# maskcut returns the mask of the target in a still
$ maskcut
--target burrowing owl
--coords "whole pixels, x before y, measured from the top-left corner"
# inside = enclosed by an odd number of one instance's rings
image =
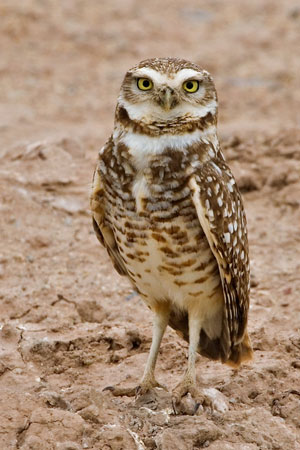
[[[211,359],[220,360],[236,367],[243,361],[251,359],[252,350],[246,327],[249,304],[249,264],[246,220],[241,196],[233,176],[222,154],[217,135],[217,95],[211,75],[197,65],[181,59],[159,58],[142,61],[126,73],[117,103],[113,133],[101,151],[94,175],[91,199],[94,229],[99,240],[106,248],[118,272],[128,277],[154,315],[152,344],[140,387],[141,393],[159,385],[153,374],[161,341],[168,324],[189,342],[188,364],[184,377],[174,391],[176,402],[188,392],[197,396],[195,366],[196,352]],[[115,389],[114,394],[129,393],[125,390]]]

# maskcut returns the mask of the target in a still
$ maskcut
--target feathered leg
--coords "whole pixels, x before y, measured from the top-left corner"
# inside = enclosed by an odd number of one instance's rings
[[[189,345],[188,362],[188,366],[186,371],[182,380],[176,387],[173,392],[173,396],[176,404],[180,403],[181,398],[189,392],[196,400],[199,395],[196,385],[196,376],[195,365],[197,350],[199,343],[199,339],[201,328],[201,320],[193,315],[189,315]]]
[[[166,303],[161,303],[152,308],[154,314],[153,321],[153,334],[151,346],[149,354],[142,379],[140,383],[137,387],[129,388],[110,386],[104,389],[106,390],[110,390],[114,396],[133,396],[137,394],[141,395],[155,387],[159,387],[166,388],[157,382],[154,375],[156,363],[161,342],[169,321],[170,311],[169,305]]]
[[[165,304],[161,304],[154,310],[153,327],[153,334],[151,346],[149,354],[145,368],[143,377],[138,390],[141,394],[146,392],[150,389],[154,387],[164,387],[157,382],[154,375],[155,367],[156,363],[161,342],[167,326],[169,320],[170,310],[169,305]]]

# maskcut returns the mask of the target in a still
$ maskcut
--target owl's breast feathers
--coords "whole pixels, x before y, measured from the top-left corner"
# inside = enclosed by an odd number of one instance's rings
[[[137,164],[127,146],[121,142],[115,143],[111,137],[99,155],[99,160],[94,176],[91,197],[91,206],[95,231],[99,240],[106,248],[118,272],[134,280],[131,266],[127,264],[120,244],[126,227],[127,250],[132,249],[131,257],[142,262],[152,256],[146,251],[134,251],[134,244],[137,235],[141,246],[148,237],[146,227],[152,228],[152,238],[163,245],[164,236],[160,231],[166,222],[170,224],[181,218],[186,229],[197,229],[198,238],[202,234],[217,263],[224,299],[224,312],[222,320],[222,334],[212,341],[202,332],[200,339],[200,353],[211,358],[238,365],[243,360],[250,359],[252,352],[246,331],[247,317],[249,302],[249,264],[246,220],[241,197],[233,177],[220,152],[214,149],[209,142],[197,142],[182,149],[166,148],[151,157],[146,156]],[[169,324],[181,332],[184,338],[188,340],[187,327],[187,316],[171,315]],[[167,255],[171,259],[176,257],[175,253]]]

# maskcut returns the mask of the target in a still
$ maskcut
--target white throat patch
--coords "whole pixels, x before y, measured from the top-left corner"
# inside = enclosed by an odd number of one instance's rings
[[[148,159],[150,156],[162,153],[167,148],[173,149],[175,150],[180,149],[182,150],[191,145],[202,140],[207,140],[208,137],[212,138],[216,136],[216,127],[213,125],[203,131],[198,129],[193,132],[180,135],[171,135],[166,134],[155,137],[136,133],[128,131],[120,136],[118,130],[115,131],[114,138],[120,142],[126,145],[130,154],[133,158],[138,169],[141,170],[146,167],[148,163]]]

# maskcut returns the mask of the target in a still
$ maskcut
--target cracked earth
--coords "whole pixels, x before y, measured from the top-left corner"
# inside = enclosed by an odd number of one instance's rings
[[[300,227],[300,158],[299,71],[300,9],[297,1],[254,1],[248,4],[239,0],[210,2],[167,0],[162,11],[159,0],[144,5],[135,0],[92,2],[75,1],[3,0],[0,6],[0,40],[1,44],[0,83],[0,392],[0,449],[45,450],[156,450],[194,450],[202,448],[213,450],[300,450]],[[125,71],[142,58],[165,55],[186,57],[207,68],[214,76],[220,100],[219,135],[224,151],[243,194],[248,219],[252,274],[252,285],[249,329],[255,353],[254,361],[235,372],[228,367],[199,357],[197,363],[198,379],[211,399],[211,407],[200,408],[195,414],[189,397],[181,414],[174,415],[170,393],[159,389],[139,398],[115,398],[103,388],[111,384],[133,386],[139,382],[151,343],[151,315],[127,281],[115,272],[104,249],[100,247],[92,230],[88,202],[90,182],[98,151],[112,130],[115,100]],[[157,379],[171,390],[181,378],[187,359],[187,346],[169,329],[162,343],[157,366]]]

